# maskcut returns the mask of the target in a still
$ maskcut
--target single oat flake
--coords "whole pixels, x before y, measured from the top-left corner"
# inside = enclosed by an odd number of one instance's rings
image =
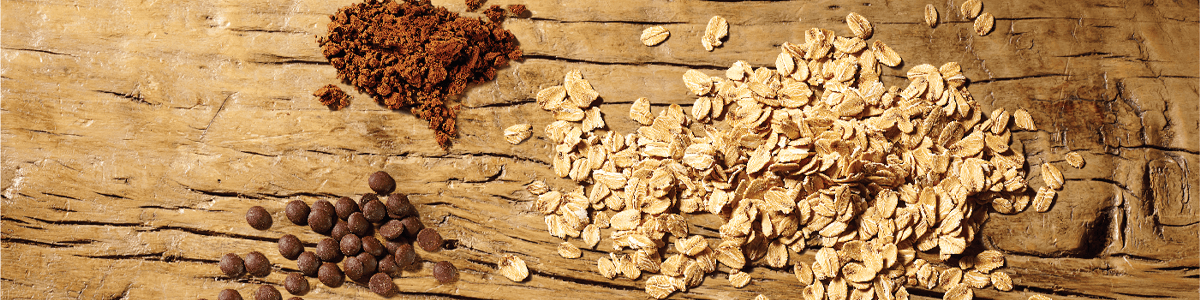
[[[1041,166],[1041,176],[1045,184],[1055,190],[1059,190],[1062,189],[1064,183],[1064,179],[1063,175],[1060,170],[1056,167],[1049,163],[1043,163]]]
[[[976,33],[980,36],[985,36],[992,31],[994,24],[994,18],[992,14],[988,12],[984,12],[975,20],[974,25],[974,29]]]
[[[531,136],[532,132],[532,126],[528,124],[518,124],[509,127],[504,130],[504,135],[507,142],[514,145],[519,144],[524,141]]]
[[[960,13],[964,19],[975,19],[980,14],[982,7],[982,0],[967,0],[960,6]]]
[[[864,40],[869,39],[873,33],[873,24],[863,16],[854,12],[852,12],[846,16],[846,21],[852,33],[857,37]]]
[[[1029,131],[1036,131],[1037,129],[1035,125],[1029,112],[1024,109],[1017,109],[1013,114],[1013,119],[1014,123],[1019,129]]]
[[[926,4],[924,18],[927,25],[932,28],[935,28],[938,22],[938,12],[933,4]]]
[[[990,274],[991,283],[997,290],[1002,291],[1011,291],[1013,288],[1013,283],[1011,277],[1007,273],[1003,272],[996,272]]]
[[[1081,168],[1084,166],[1085,162],[1084,158],[1080,154],[1076,152],[1072,151],[1064,155],[1064,159],[1065,159],[1067,163],[1076,168]]]
[[[707,51],[713,51],[715,47],[721,46],[724,42],[720,41],[728,35],[728,24],[727,20],[719,16],[713,16],[708,23],[703,37],[702,38],[702,44]]]
[[[654,26],[645,29],[642,33],[640,37],[643,44],[647,46],[654,46],[659,44],[666,40],[669,36],[670,32],[661,26]]]
[[[1042,186],[1038,191],[1035,197],[1032,202],[1036,211],[1040,213],[1047,212],[1050,208],[1053,201],[1056,196],[1055,190],[1046,186]]]
[[[732,270],[728,278],[731,285],[736,288],[742,288],[746,286],[750,282],[751,278],[750,274],[745,272],[741,272],[736,270]]]
[[[498,264],[498,273],[515,282],[519,282],[524,280],[528,277],[529,273],[526,263],[522,259],[511,254],[505,254]]]

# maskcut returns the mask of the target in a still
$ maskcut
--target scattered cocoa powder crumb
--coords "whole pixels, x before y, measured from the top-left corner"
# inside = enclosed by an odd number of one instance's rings
[[[455,121],[459,106],[447,103],[447,99],[461,95],[468,85],[495,79],[497,69],[507,66],[509,60],[521,59],[522,55],[515,37],[496,22],[485,22],[477,18],[464,18],[441,7],[434,7],[429,0],[413,0],[409,2],[398,2],[394,0],[368,0],[341,9],[331,17],[328,36],[318,39],[324,54],[338,71],[338,77],[361,92],[371,96],[379,104],[391,109],[408,108],[416,116],[429,122],[429,127],[435,131],[437,141],[444,149],[449,147],[449,140],[457,135]]]
[[[529,11],[527,10],[525,5],[519,4],[511,4],[507,6],[507,9],[511,12],[513,16],[517,16],[519,17],[524,15],[524,14]]]
[[[492,5],[491,7],[483,12],[489,19],[491,22],[496,23],[502,22],[507,14],[505,10],[498,5]]]
[[[479,9],[486,1],[484,0],[466,0],[465,3],[468,9],[468,11],[474,11]]]
[[[337,86],[332,84],[328,84],[314,92],[314,96],[318,97],[318,100],[324,105],[335,111],[347,107],[350,103],[350,99],[351,97]]]

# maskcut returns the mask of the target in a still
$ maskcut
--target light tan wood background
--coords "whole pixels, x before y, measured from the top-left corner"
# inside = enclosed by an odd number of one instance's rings
[[[610,129],[628,133],[636,128],[626,113],[633,98],[648,97],[657,105],[692,104],[680,77],[689,68],[716,75],[737,59],[770,66],[782,41],[802,42],[804,29],[821,26],[848,35],[843,17],[854,10],[875,22],[876,35],[904,55],[905,68],[887,70],[884,83],[901,86],[903,71],[915,64],[960,61],[983,108],[1029,109],[1041,130],[1018,133],[1031,165],[1049,161],[1061,168],[1068,181],[1051,212],[991,216],[979,241],[984,247],[1005,251],[1017,287],[1014,292],[978,291],[980,299],[1024,299],[1036,292],[1066,299],[1200,298],[1200,103],[1200,9],[1195,1],[1086,0],[1060,3],[1040,0],[984,1],[984,10],[996,15],[996,29],[987,37],[976,37],[956,12],[959,1],[645,1],[491,0],[488,4],[527,3],[533,17],[506,21],[529,57],[503,70],[497,80],[474,87],[461,100],[460,135],[450,152],[437,147],[430,130],[408,113],[384,110],[360,94],[346,111],[331,112],[310,96],[313,90],[338,80],[317,46],[316,36],[324,35],[329,14],[355,1],[263,0],[234,1],[0,0],[3,36],[0,51],[2,187],[0,202],[0,299],[162,299],[214,298],[221,289],[235,288],[247,296],[260,284],[278,284],[296,264],[279,256],[274,240],[289,232],[312,244],[322,237],[287,222],[281,212],[286,201],[328,199],[368,192],[365,176],[380,169],[396,176],[400,191],[412,194],[424,221],[457,245],[455,250],[419,254],[429,261],[450,260],[463,272],[458,283],[438,286],[425,269],[395,280],[408,297],[460,299],[633,299],[646,298],[641,281],[607,280],[594,272],[594,262],[604,251],[585,251],[583,259],[569,260],[554,254],[558,240],[545,233],[542,216],[530,210],[533,197],[521,188],[535,178],[553,178],[547,154],[552,148],[539,130],[552,119],[531,100],[539,89],[559,83],[565,71],[578,68],[600,93]],[[750,286],[733,290],[720,272],[679,298],[750,298],[759,293],[778,299],[798,298],[798,285],[789,271],[755,266]],[[221,254],[263,251],[277,267],[270,276],[258,279],[223,280],[215,263]],[[713,15],[725,16],[732,26],[726,46],[707,53],[698,42],[705,23]],[[513,253],[528,261],[532,279],[516,284],[492,272],[499,254]],[[318,287],[305,299],[378,298],[362,286],[348,285],[334,289]],[[244,212],[256,204],[275,212],[275,227],[261,232],[245,225]],[[502,142],[502,127],[529,122],[537,129],[533,139],[516,146]],[[637,36],[650,25],[667,26],[672,35],[661,47],[643,47]],[[923,6],[936,5],[943,23],[933,30],[922,24]],[[1069,168],[1061,156],[1077,150],[1088,160],[1084,169]],[[465,9],[460,0],[434,1],[459,13]],[[938,291],[916,291],[918,297],[941,297]],[[570,188],[571,181],[550,180],[555,187]],[[693,233],[716,234],[694,226]]]

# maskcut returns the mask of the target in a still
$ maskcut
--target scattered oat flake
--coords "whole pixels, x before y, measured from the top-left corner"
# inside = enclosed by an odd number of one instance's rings
[[[927,4],[925,8],[925,12],[924,16],[926,24],[930,27],[935,28],[938,22],[938,12],[933,4]]]
[[[875,40],[872,44],[871,50],[873,51],[877,59],[882,63],[888,66],[893,67],[898,66],[902,61],[900,55],[880,40]]]
[[[945,300],[969,300],[973,299],[974,294],[972,289],[967,286],[962,284],[959,284],[949,289],[944,295],[943,298]]]
[[[609,279],[614,279],[617,275],[617,271],[615,266],[613,262],[607,257],[602,256],[598,259],[597,264],[598,272],[603,276]]]
[[[846,18],[846,22],[854,36],[864,40],[869,39],[873,33],[873,24],[863,16],[857,13],[851,11]]]
[[[661,26],[654,26],[645,29],[642,33],[640,37],[643,44],[647,46],[655,46],[663,42],[669,37],[670,33],[668,30]]]
[[[762,294],[758,294],[754,299],[755,300],[769,300],[771,299]]]
[[[1084,166],[1085,162],[1084,158],[1080,154],[1076,152],[1072,151],[1064,155],[1064,159],[1065,159],[1067,163],[1076,168],[1081,168]]]
[[[519,282],[524,280],[528,277],[529,273],[526,263],[522,259],[511,254],[505,254],[498,264],[498,273],[515,282]]]
[[[532,132],[532,126],[528,124],[518,124],[509,127],[505,129],[504,134],[506,141],[513,145],[519,144],[524,141],[531,136]]]
[[[535,195],[541,195],[549,192],[549,187],[544,181],[540,180],[535,180],[526,186],[526,190]]]
[[[1058,168],[1049,163],[1043,163],[1041,166],[1041,176],[1045,184],[1055,190],[1061,190],[1064,183],[1063,175]]]
[[[1013,284],[1012,280],[1008,274],[1004,272],[996,272],[990,274],[991,283],[997,290],[1002,291],[1011,291],[1013,288]]]
[[[964,19],[975,19],[980,13],[982,9],[982,0],[967,0],[960,6],[960,13]]]
[[[990,32],[991,32],[994,26],[994,18],[992,14],[988,12],[984,12],[975,20],[974,25],[974,29],[976,33],[980,36],[986,36]]]
[[[1018,109],[1013,113],[1014,123],[1019,129],[1029,131],[1036,131],[1037,129],[1029,113],[1024,109]]]
[[[1041,295],[1033,295],[1028,298],[1028,300],[1053,300],[1053,299],[1047,296]]]
[[[721,40],[728,35],[728,24],[727,20],[719,16],[713,16],[709,21],[702,39],[702,44],[707,51],[713,51],[715,47],[721,46],[723,44]]]
[[[736,270],[732,270],[728,278],[731,285],[736,288],[741,288],[747,286],[751,279],[750,273],[742,272]]]
[[[1042,186],[1038,191],[1034,199],[1032,200],[1034,208],[1037,212],[1042,213],[1047,212],[1050,208],[1053,201],[1056,196],[1055,190],[1046,186]]]
[[[664,275],[657,275],[649,277],[645,284],[645,290],[652,298],[661,299],[668,297],[672,293],[676,291],[677,287],[672,278]]]

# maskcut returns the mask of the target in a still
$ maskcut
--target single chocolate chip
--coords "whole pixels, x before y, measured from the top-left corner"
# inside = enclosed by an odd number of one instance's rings
[[[329,212],[332,215],[336,216],[336,211],[333,205],[329,201],[325,200],[317,200],[313,205],[311,209],[313,211],[321,210]]]
[[[342,197],[335,203],[335,210],[337,214],[338,218],[345,220],[354,212],[359,212],[360,208],[353,200],[348,197]]]
[[[397,294],[398,291],[392,279],[389,275],[382,273],[377,273],[370,278],[369,285],[371,291],[384,297],[391,297]]]
[[[337,220],[335,225],[333,227],[330,232],[330,236],[336,240],[340,240],[344,236],[350,234],[349,228],[347,222],[343,220]]]
[[[338,242],[331,238],[325,238],[318,242],[315,252],[316,256],[322,261],[327,262],[339,262],[342,258],[342,254],[340,250],[340,246]]]
[[[246,214],[246,220],[251,227],[260,230],[266,230],[270,228],[273,222],[271,216],[263,207],[259,206],[254,206],[249,209]]]
[[[387,194],[392,192],[395,188],[395,180],[387,173],[383,171],[379,171],[370,175],[368,179],[368,184],[370,188],[378,194]]]
[[[442,261],[435,264],[432,269],[433,276],[441,283],[449,283],[457,279],[458,276],[456,268],[449,262],[445,261]]]
[[[373,200],[363,204],[362,212],[365,218],[372,223],[378,223],[383,221],[387,219],[388,215],[386,206],[381,201]]]
[[[318,272],[318,280],[326,286],[335,288],[341,286],[344,281],[344,275],[337,265],[337,264],[330,262],[326,262],[321,265]]]
[[[294,235],[288,234],[281,237],[278,242],[279,253],[286,259],[293,260],[297,258],[304,249],[303,243]]]
[[[365,204],[369,202],[374,200],[378,200],[378,198],[377,194],[371,193],[366,193],[368,194],[363,194],[360,199],[359,204],[365,206]]]
[[[254,251],[247,254],[244,260],[245,267],[249,275],[257,277],[264,277],[270,274],[271,270],[271,265],[268,259],[261,252]]]
[[[235,290],[231,289],[225,289],[220,292],[218,296],[218,300],[243,300],[243,299],[239,292]]]
[[[400,220],[394,220],[394,219],[387,222],[379,228],[379,232],[381,236],[387,240],[393,240],[401,236],[405,232],[405,228],[403,224]]]
[[[420,231],[417,237],[417,244],[424,250],[428,252],[433,252],[439,250],[441,247],[443,242],[442,238],[438,232],[433,228],[425,228]]]
[[[299,273],[291,273],[285,278],[284,285],[285,289],[291,294],[296,295],[302,295],[306,293],[309,289],[309,284],[308,279],[304,278],[304,276]]]
[[[319,259],[314,252],[310,251],[305,251],[298,256],[297,263],[297,268],[306,276],[316,276],[321,263]]]
[[[412,246],[408,244],[403,244],[398,246],[394,254],[395,263],[402,269],[407,269],[413,266],[419,259]]]
[[[343,237],[340,241],[339,244],[341,252],[346,255],[349,256],[357,255],[361,250],[361,246],[362,246],[360,238],[356,235],[348,234]]]
[[[233,253],[227,253],[221,257],[219,265],[220,269],[227,277],[236,278],[245,274],[245,268],[244,261],[240,257]]]
[[[373,228],[372,223],[367,220],[361,212],[355,212],[348,217],[347,224],[348,228],[351,233],[358,236],[368,236]]]
[[[364,267],[357,257],[348,257],[343,261],[342,266],[346,276],[348,279],[356,281],[361,279],[364,273]]]
[[[396,240],[389,240],[385,239],[383,240],[384,246],[389,254],[394,253],[398,249],[400,245],[409,244],[411,243],[403,238]]]
[[[293,223],[297,225],[307,225],[307,219],[310,212],[310,207],[306,203],[301,200],[293,200],[288,203],[285,208],[286,215],[289,220]]]
[[[255,292],[255,300],[282,300],[281,294],[275,287],[268,285],[263,285]]]
[[[323,210],[312,210],[309,215],[307,221],[311,229],[318,234],[329,234],[334,226],[334,217],[331,212]]]
[[[377,257],[381,257],[387,254],[387,250],[380,241],[373,236],[367,236],[362,238],[361,237],[362,247],[362,251],[363,251]]]
[[[396,262],[393,255],[389,255],[378,261],[377,272],[387,274],[393,277],[401,277],[401,268]]]
[[[416,210],[412,203],[410,202],[407,194],[399,193],[393,193],[388,196],[386,206],[387,206],[389,215],[395,218],[403,218],[411,215],[415,215]]]
[[[416,236],[425,228],[423,224],[418,217],[412,216],[414,217],[408,217],[401,220],[401,224],[403,225],[405,230],[405,234],[409,236]]]
[[[364,252],[356,256],[360,263],[362,263],[364,270],[364,277],[367,277],[376,272],[378,266],[378,262],[374,255]]]

